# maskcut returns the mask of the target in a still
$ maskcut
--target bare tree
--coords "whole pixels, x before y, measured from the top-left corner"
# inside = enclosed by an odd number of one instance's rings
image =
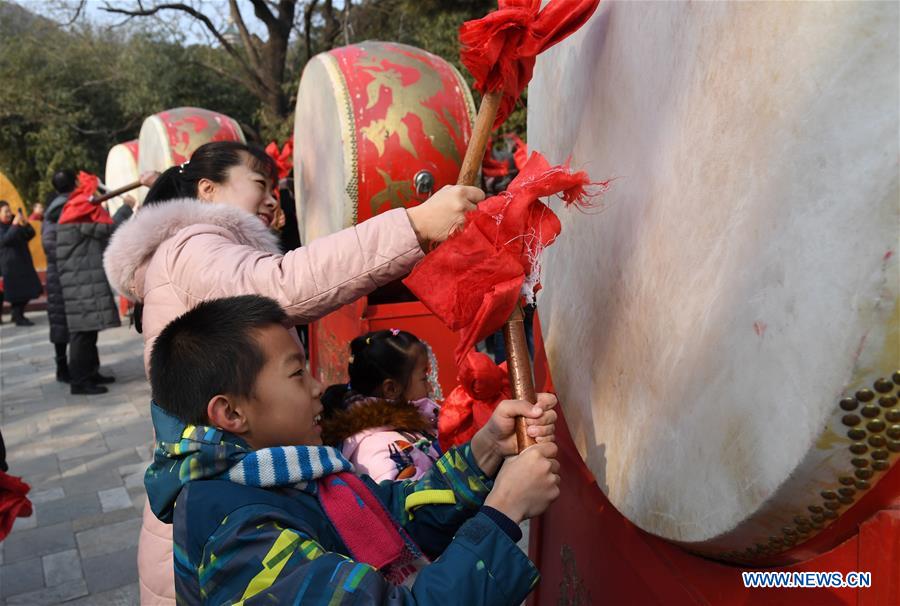
[[[128,8],[107,2],[103,10],[110,13],[125,15],[128,19],[153,16],[163,12],[179,12],[192,18],[203,27],[234,60],[239,68],[235,74],[212,64],[206,66],[222,77],[237,82],[246,88],[261,101],[263,124],[276,125],[289,117],[288,96],[285,91],[286,65],[291,34],[293,29],[298,4],[304,4],[296,0],[246,0],[252,7],[253,15],[266,29],[265,41],[250,30],[237,0],[229,0],[228,5],[231,18],[238,32],[238,41],[218,27],[210,16],[189,0],[182,2],[148,2],[137,0],[135,4]],[[309,12],[319,0],[307,0],[305,16],[307,48],[311,47],[309,30],[312,26],[312,16]]]

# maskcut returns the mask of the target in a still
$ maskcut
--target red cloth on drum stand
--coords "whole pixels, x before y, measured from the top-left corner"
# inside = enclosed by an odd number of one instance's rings
[[[600,0],[552,0],[541,10],[541,0],[498,0],[498,9],[481,19],[465,22],[460,28],[459,37],[462,45],[461,60],[476,80],[475,88],[481,92],[503,91],[503,98],[494,123],[494,128],[502,124],[513,110],[516,102],[532,77],[536,56],[580,28],[594,12]]]

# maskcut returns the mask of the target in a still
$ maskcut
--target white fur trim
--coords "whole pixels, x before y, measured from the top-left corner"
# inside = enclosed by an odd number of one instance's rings
[[[147,263],[160,245],[183,229],[198,224],[208,224],[223,228],[233,234],[237,243],[275,254],[281,253],[277,236],[272,232],[256,217],[238,208],[219,203],[210,203],[190,198],[185,198],[143,207],[115,232],[104,255],[104,268],[108,279],[116,292],[135,302],[142,299],[141,285],[135,283],[135,276],[139,269]]]

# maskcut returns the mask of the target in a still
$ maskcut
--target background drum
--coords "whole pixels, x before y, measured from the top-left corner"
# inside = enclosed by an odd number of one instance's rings
[[[817,535],[870,490],[900,456],[900,313],[898,287],[898,5],[894,3],[612,3],[604,3],[586,26],[570,40],[540,56],[529,92],[529,144],[557,163],[568,159],[598,179],[615,178],[601,214],[588,215],[562,210],[563,234],[546,255],[539,309],[548,360],[574,442],[611,504],[644,530],[716,558],[755,564],[790,562],[792,548]]]
[[[388,209],[414,205],[444,185],[455,183],[471,131],[474,109],[471,94],[457,70],[443,59],[414,47],[386,42],[365,42],[319,54],[306,65],[299,87],[294,130],[295,152],[294,156],[295,190],[301,239],[304,243],[355,224]]]
[[[108,154],[105,169],[104,183],[110,191],[137,181],[140,174],[138,168],[138,157],[139,143],[137,139],[112,146]],[[118,196],[109,200],[105,203],[111,215],[114,215],[123,203],[122,197]],[[142,201],[148,191],[147,187],[139,187],[125,195],[131,195],[137,200]]]
[[[205,109],[190,107],[183,107],[164,111],[149,117],[143,122],[139,137],[138,170],[139,174],[149,170],[162,171],[172,166],[187,161],[194,150],[206,143],[213,141],[236,141],[245,142],[245,137],[237,122],[226,115]],[[139,202],[143,201],[144,192],[140,195]]]

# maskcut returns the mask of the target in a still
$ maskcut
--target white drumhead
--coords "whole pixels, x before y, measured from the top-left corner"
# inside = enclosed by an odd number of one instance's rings
[[[343,77],[333,56],[327,53],[316,55],[306,65],[299,85],[294,126],[295,151],[294,156],[295,192],[302,243],[307,244],[318,237],[330,234],[352,225],[354,220],[353,208],[345,202],[349,199],[348,188],[355,187],[356,167],[352,165],[352,155],[344,153],[344,144],[356,140],[346,92],[348,88],[342,82]]]
[[[151,170],[161,172],[177,163],[181,163],[189,159],[194,150],[206,143],[216,140],[233,140],[245,142],[245,137],[237,122],[224,114],[200,108],[182,107],[164,111],[146,118],[142,125],[139,137],[138,167],[140,173]]]
[[[839,477],[855,478],[838,401],[900,367],[898,292],[898,7],[897,3],[603,3],[590,22],[570,39],[539,57],[529,92],[528,143],[555,162],[571,161],[597,179],[614,178],[602,212],[587,215],[554,205],[563,223],[562,236],[545,254],[539,311],[553,377],[576,445],[611,502],[634,523],[655,534],[719,554],[775,539],[798,518],[821,506],[823,491],[837,490]]]
[[[139,178],[137,154],[138,150],[138,141],[135,140],[113,146],[108,153],[105,170],[104,182],[109,190],[114,190],[134,182]],[[105,202],[110,214],[115,214],[123,203],[122,197],[118,196]],[[138,201],[142,201],[148,190],[146,187],[140,187],[128,193]]]

